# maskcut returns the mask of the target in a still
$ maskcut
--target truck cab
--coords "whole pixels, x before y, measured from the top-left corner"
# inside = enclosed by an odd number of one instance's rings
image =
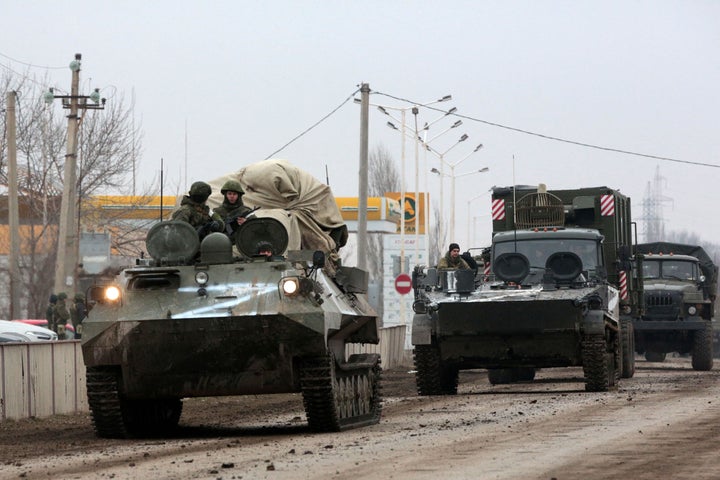
[[[691,354],[694,370],[710,370],[713,364],[713,331],[714,301],[717,288],[717,269],[701,247],[663,242],[639,244],[637,249],[643,254],[642,273],[645,309],[643,315],[635,319],[634,324],[636,352],[643,354],[648,361],[662,362],[668,353]]]

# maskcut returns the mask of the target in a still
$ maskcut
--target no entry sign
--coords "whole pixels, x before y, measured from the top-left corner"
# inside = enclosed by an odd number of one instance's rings
[[[395,280],[395,288],[398,293],[402,295],[408,294],[412,288],[412,282],[411,277],[407,274],[402,273],[397,276]]]

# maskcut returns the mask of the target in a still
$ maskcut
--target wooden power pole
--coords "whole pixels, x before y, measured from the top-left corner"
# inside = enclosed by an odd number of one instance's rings
[[[71,94],[67,96],[56,96],[51,89],[45,100],[52,102],[52,98],[63,98],[63,108],[69,109],[67,135],[67,147],[64,167],[63,190],[59,223],[58,244],[54,287],[55,293],[66,292],[70,299],[76,292],[76,270],[78,266],[79,246],[79,229],[76,220],[76,210],[78,205],[77,190],[77,168],[78,136],[80,121],[79,111],[89,109],[104,109],[105,98],[100,105],[100,96],[97,88],[90,96],[79,95],[79,76],[81,64],[81,54],[77,53],[74,60],[69,64],[72,72]],[[87,103],[88,98],[94,103]]]
[[[21,318],[21,286],[22,280],[19,266],[20,250],[19,227],[18,184],[16,131],[16,99],[17,95],[15,91],[6,93],[6,113],[8,156],[8,222],[10,241],[10,247],[8,267],[10,282],[10,319],[16,319]]]

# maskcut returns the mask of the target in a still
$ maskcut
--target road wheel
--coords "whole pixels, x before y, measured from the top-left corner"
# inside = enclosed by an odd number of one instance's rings
[[[379,423],[382,405],[380,391],[380,381],[381,371],[379,354],[352,354],[345,363],[339,365],[331,354],[322,356],[304,358],[301,373],[301,387],[308,424],[312,430],[320,432],[333,432]]]
[[[692,366],[694,370],[701,371],[707,371],[712,369],[713,365],[713,335],[712,324],[708,322],[704,329],[695,331],[693,336],[692,359]]]

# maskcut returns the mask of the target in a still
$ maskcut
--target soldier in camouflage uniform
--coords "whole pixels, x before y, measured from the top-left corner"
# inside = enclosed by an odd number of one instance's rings
[[[59,339],[66,339],[66,330],[65,326],[70,319],[70,313],[66,303],[67,295],[64,291],[57,295],[57,301],[54,308],[54,316],[56,324],[56,330]]]
[[[58,297],[54,293],[49,296],[49,302],[48,306],[46,310],[46,319],[48,323],[48,328],[54,331],[56,331],[55,311],[55,307],[57,303]]]
[[[225,230],[229,237],[234,241],[237,228],[246,221],[246,215],[253,210],[243,204],[242,197],[244,191],[238,181],[234,180],[227,180],[220,190],[224,197],[223,203],[213,211],[222,217],[225,222]]]
[[[445,256],[440,259],[437,266],[437,270],[452,269],[458,269],[463,270],[470,269],[470,267],[464,259],[460,255],[460,246],[456,243],[451,243]]]
[[[75,330],[75,334],[74,335],[76,339],[81,338],[82,330],[82,322],[85,318],[87,314],[85,303],[85,296],[81,293],[77,293],[74,298],[73,302],[69,308],[72,320],[72,324]]]
[[[178,220],[187,222],[197,230],[201,240],[206,235],[211,232],[222,232],[224,229],[224,222],[221,216],[215,213],[211,215],[209,208],[205,203],[212,192],[211,186],[205,182],[199,181],[192,184],[188,195],[183,196],[180,207],[172,213],[172,220]]]

